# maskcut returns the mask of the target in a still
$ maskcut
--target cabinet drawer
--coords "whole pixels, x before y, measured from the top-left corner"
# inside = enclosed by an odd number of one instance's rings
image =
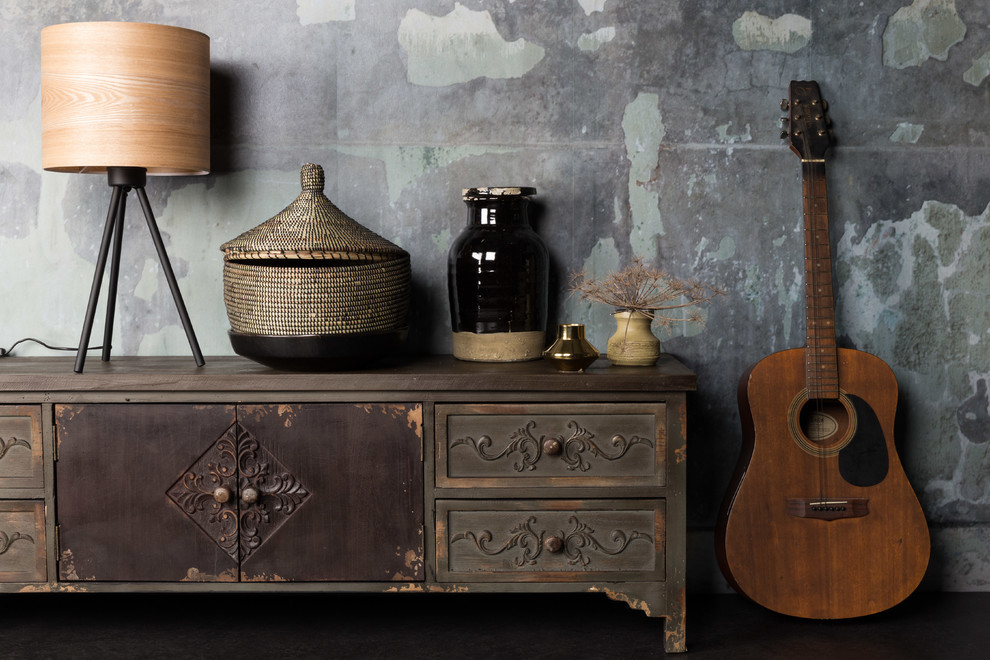
[[[438,487],[456,487],[623,486],[665,486],[666,406],[662,403],[636,403],[632,404],[546,404],[436,405],[436,483]]]
[[[457,581],[540,581],[639,580],[663,580],[665,571],[665,509],[663,500],[528,500],[497,501],[487,500],[439,500],[437,504],[436,537],[438,579]]]
[[[43,488],[43,457],[41,425],[41,410],[39,406],[0,406],[0,489],[27,488]]]
[[[44,503],[39,501],[1,501],[0,506],[0,582],[47,582],[45,520]]]

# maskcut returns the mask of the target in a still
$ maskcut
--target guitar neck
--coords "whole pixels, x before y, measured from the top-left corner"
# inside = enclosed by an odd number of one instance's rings
[[[824,160],[802,160],[805,236],[805,266],[807,333],[807,382],[809,399],[836,399],[839,395],[835,325],[825,165]]]

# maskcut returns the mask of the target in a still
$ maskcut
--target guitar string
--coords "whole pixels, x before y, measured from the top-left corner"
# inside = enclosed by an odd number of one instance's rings
[[[823,414],[825,405],[823,392],[824,366],[823,341],[821,324],[822,302],[821,298],[825,277],[821,270],[823,263],[823,256],[827,256],[828,245],[823,242],[827,235],[827,225],[822,229],[822,218],[819,214],[819,193],[824,193],[824,178],[819,182],[817,176],[820,172],[824,174],[824,163],[812,166],[815,175],[814,181],[814,195],[812,199],[813,211],[813,225],[815,249],[815,321],[817,378],[819,415]],[[819,458],[822,473],[821,484],[820,502],[826,501],[828,478],[828,463],[823,454]],[[826,438],[821,438],[823,444]]]
[[[806,304],[808,305],[807,322],[812,326],[808,329],[809,343],[808,349],[810,353],[807,377],[809,389],[809,397],[813,399],[814,410],[820,416],[823,412],[823,407],[821,387],[821,369],[819,313],[820,309],[816,298],[821,283],[819,269],[821,256],[817,230],[818,217],[817,210],[818,182],[817,177],[818,167],[812,163],[805,164],[807,186],[806,195],[808,257],[810,261],[807,269],[809,278]],[[819,482],[818,486],[819,502],[825,501],[825,487],[827,475],[820,451],[817,456]],[[818,433],[809,428],[818,443],[821,439]]]
[[[824,162],[809,164],[811,172],[811,204],[812,276],[812,294],[814,298],[814,372],[816,411],[824,418],[826,402],[838,394],[838,366],[834,349],[834,323],[826,323],[832,315],[831,264],[831,248],[829,244],[828,205]],[[818,457],[819,471],[819,502],[828,501],[829,493],[830,461],[824,447],[833,435],[819,436],[822,446]]]

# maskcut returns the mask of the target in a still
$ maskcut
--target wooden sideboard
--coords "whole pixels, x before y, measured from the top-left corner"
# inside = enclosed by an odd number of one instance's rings
[[[460,362],[446,355],[381,362],[363,371],[318,373],[276,371],[239,357],[212,358],[200,369],[189,358],[123,358],[91,363],[78,375],[66,358],[5,358],[0,361],[0,592],[235,591],[420,592],[598,592],[663,620],[666,651],[685,651],[685,515],[686,393],[696,388],[696,376],[668,355],[653,368],[616,367],[602,360],[580,373],[557,372],[545,361],[499,364]]]

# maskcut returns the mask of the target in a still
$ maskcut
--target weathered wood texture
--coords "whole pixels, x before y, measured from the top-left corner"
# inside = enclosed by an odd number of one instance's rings
[[[23,488],[41,488],[43,484],[43,450],[40,406],[0,406],[0,489]]]
[[[549,500],[458,501],[440,500],[437,504],[438,577],[443,580],[494,581],[573,581],[593,578],[615,580],[664,580],[664,513],[662,500]]]
[[[881,360],[862,352],[839,348],[838,359],[841,391],[864,400],[880,419],[886,478],[870,487],[854,486],[844,479],[839,465],[840,455],[816,456],[799,446],[788,409],[806,387],[804,349],[779,352],[761,360],[739,385],[745,444],[739,471],[730,486],[729,500],[720,518],[716,541],[717,555],[726,574],[736,588],[755,601],[778,612],[810,618],[833,619],[867,615],[884,610],[903,600],[917,587],[928,565],[930,545],[926,520],[897,455],[893,434],[897,388],[892,372]],[[794,516],[788,508],[788,498],[823,498],[833,500],[867,498],[869,515],[830,520]]]
[[[46,556],[46,537],[44,503],[39,501],[0,501],[0,582],[43,582],[47,579]]]
[[[284,373],[235,357],[208,359],[205,368],[195,368],[188,358],[121,358],[95,363],[74,375],[70,358],[11,358],[0,361],[0,430],[19,437],[40,424],[42,477],[33,487],[0,488],[0,500],[9,499],[18,529],[33,515],[37,553],[26,571],[27,540],[13,541],[19,558],[13,563],[0,554],[0,591],[28,590],[125,591],[596,591],[664,620],[666,650],[685,651],[685,520],[686,392],[695,389],[695,376],[669,355],[653,368],[617,368],[602,359],[584,373],[561,373],[545,362],[502,364],[469,363],[441,356],[394,360],[360,372]]]
[[[422,531],[423,527],[422,410],[419,404],[321,404],[242,406],[238,408],[239,423],[253,434],[297,479],[310,494],[283,527],[263,541],[263,546],[242,562],[241,579],[254,581],[281,580],[420,581],[424,578]]]
[[[137,581],[236,580],[237,562],[166,496],[170,488],[236,420],[234,406],[194,406],[174,404],[88,404],[56,407],[58,457],[57,474],[57,518],[60,528],[59,580],[71,581]]]
[[[88,363],[84,374],[73,374],[70,360],[61,357],[7,359],[0,362],[0,392],[173,391],[356,391],[585,392],[649,392],[695,390],[696,376],[669,355],[663,355],[655,369],[613,366],[601,359],[582,373],[559,372],[544,361],[493,364],[457,361],[448,355],[382,362],[371,369],[351,372],[301,373],[280,372],[239,357],[211,357],[201,369],[187,357],[120,357],[109,361]]]
[[[60,580],[237,580],[422,580],[422,531],[421,406],[324,404],[260,406],[125,405],[95,404],[56,407],[59,449],[58,518],[61,537]],[[228,451],[219,439],[236,423],[239,432],[231,434]],[[243,493],[253,487],[259,494],[256,502],[244,502]],[[227,488],[229,500],[218,502],[214,496],[215,488]]]
[[[438,405],[436,416],[437,462],[437,486],[446,487],[591,486],[663,486],[665,478],[666,432],[664,404],[587,404],[526,404]]]

